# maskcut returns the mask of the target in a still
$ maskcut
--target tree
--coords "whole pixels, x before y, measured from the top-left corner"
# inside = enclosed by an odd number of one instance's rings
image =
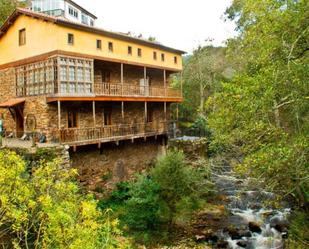
[[[182,116],[191,118],[191,122],[199,115],[205,115],[205,102],[209,96],[210,96],[220,88],[221,80],[229,78],[233,72],[231,67],[227,63],[225,55],[225,48],[221,47],[206,46],[197,48],[193,53],[194,54],[184,61],[185,66],[183,74],[184,86],[184,102],[181,107],[182,112]]]
[[[239,72],[232,81],[224,84],[221,91],[216,94],[208,101],[208,105],[213,111],[209,118],[209,123],[215,132],[215,139],[212,143],[212,147],[221,148],[228,147],[241,152],[244,157],[244,161],[238,168],[243,172],[264,179],[266,187],[274,191],[280,191],[283,195],[292,194],[302,207],[309,209],[309,170],[308,166],[309,156],[309,143],[308,139],[309,129],[309,87],[308,83],[309,75],[309,38],[309,2],[302,0],[297,1],[291,0],[280,1],[274,0],[249,0],[245,1],[234,0],[232,5],[226,12],[229,18],[236,21],[237,27],[240,33],[237,39],[228,42],[228,53],[238,66]]]
[[[26,1],[10,0],[0,0],[0,26],[3,24],[8,17],[14,10],[17,7],[24,7],[29,6],[29,1],[25,0]]]

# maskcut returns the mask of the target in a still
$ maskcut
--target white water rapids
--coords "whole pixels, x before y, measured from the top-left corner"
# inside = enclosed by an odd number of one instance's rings
[[[268,203],[271,201],[275,200],[276,196],[272,193],[260,190],[256,184],[252,184],[251,179],[244,179],[238,178],[231,168],[232,167],[227,166],[214,174],[213,178],[220,193],[226,196],[228,200],[227,208],[230,214],[230,219],[229,226],[233,227],[239,232],[236,236],[232,236],[228,231],[221,231],[220,238],[228,242],[228,248],[233,249],[240,249],[244,248],[251,249],[284,249],[284,237],[287,236],[287,221],[290,211],[290,209],[286,206],[279,209],[272,208]]]

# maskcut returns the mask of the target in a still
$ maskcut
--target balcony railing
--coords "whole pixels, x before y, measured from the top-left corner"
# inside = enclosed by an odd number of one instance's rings
[[[181,91],[177,89],[160,87],[144,86],[135,85],[131,84],[111,83],[103,83],[101,84],[95,84],[94,89],[94,91],[95,95],[102,96],[110,96],[133,97],[170,97],[179,98],[183,95],[181,95]]]
[[[58,131],[59,141],[61,143],[71,145],[79,144],[79,145],[95,143],[125,140],[158,135],[166,134],[168,131],[167,122],[154,122],[152,123],[123,124],[109,126],[84,128],[74,128],[62,129]]]

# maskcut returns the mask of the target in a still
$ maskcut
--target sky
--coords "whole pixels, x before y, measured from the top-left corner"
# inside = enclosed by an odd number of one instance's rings
[[[196,48],[200,45],[205,45],[207,39],[213,39],[212,44],[216,46],[223,45],[225,40],[236,35],[234,23],[229,22],[225,22],[223,15],[227,7],[231,4],[232,0],[108,0],[76,0],[74,1],[97,16],[96,26],[105,29],[118,32],[130,32],[137,35],[142,34],[146,39],[150,36],[155,37],[157,41],[165,45],[191,53]]]

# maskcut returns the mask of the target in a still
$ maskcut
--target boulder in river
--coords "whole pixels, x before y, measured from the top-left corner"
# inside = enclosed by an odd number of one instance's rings
[[[238,240],[237,244],[239,247],[246,248],[248,246],[248,242],[243,240],[239,241]]]
[[[221,240],[219,241],[218,241],[216,245],[217,245],[217,248],[221,248],[224,249],[229,248],[229,243],[227,241]]]
[[[249,222],[249,230],[254,233],[261,233],[262,231],[262,229],[261,229],[259,224],[255,222]]]
[[[275,228],[278,232],[282,233],[286,233],[288,230],[289,225],[288,221],[278,217],[273,217],[270,221],[270,227]]]

